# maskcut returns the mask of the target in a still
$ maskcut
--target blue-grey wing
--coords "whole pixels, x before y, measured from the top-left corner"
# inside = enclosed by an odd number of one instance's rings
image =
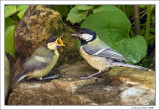
[[[45,55],[37,54],[33,54],[35,55],[31,57],[27,59],[28,60],[24,63],[23,67],[24,69],[24,73],[33,72],[31,71],[38,70],[44,68],[49,64],[51,63],[52,59],[54,56],[54,52],[50,51],[51,52],[47,52],[49,53]],[[47,51],[43,52],[41,50],[42,54],[45,54],[46,52]]]
[[[122,55],[118,52],[107,46],[102,48],[96,48],[98,47],[93,48],[89,48],[87,45],[83,45],[83,50],[87,53],[91,55],[103,57],[110,58],[118,60],[122,61],[120,60],[131,61],[129,60]]]
[[[30,58],[25,62],[23,66],[24,68],[24,73],[28,73],[34,71],[34,70],[38,70],[43,68],[46,67],[49,62],[42,62],[37,60],[33,57]]]

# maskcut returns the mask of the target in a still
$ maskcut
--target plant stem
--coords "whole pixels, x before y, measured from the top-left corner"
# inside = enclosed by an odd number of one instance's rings
[[[144,13],[140,16],[140,19],[144,17],[147,13],[146,12]]]
[[[138,35],[140,34],[140,25],[139,12],[139,6],[138,5],[134,5],[133,10],[134,24],[135,30],[135,34]]]
[[[140,15],[140,19],[141,19],[141,15],[143,17],[146,13],[145,14],[146,10],[142,10],[139,14]],[[132,20],[133,20],[133,16],[129,19]],[[142,14],[143,14],[144,15],[142,15]]]
[[[149,35],[150,31],[150,26],[151,12],[151,5],[148,5],[147,8],[147,15],[146,28],[145,36],[145,40],[148,42]]]

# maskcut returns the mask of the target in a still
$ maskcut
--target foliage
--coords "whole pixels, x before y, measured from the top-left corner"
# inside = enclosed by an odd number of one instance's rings
[[[9,6],[5,6],[5,18],[6,18],[13,14],[17,12],[17,6],[15,5],[7,5]]]
[[[15,42],[14,37],[15,25],[11,25],[13,26],[10,26],[6,29],[5,34],[5,53],[9,53],[11,56],[15,58]]]
[[[118,6],[106,5],[96,6],[90,5],[77,5],[71,9],[69,15],[68,13],[67,20],[69,21],[73,24],[78,23],[82,26],[80,27],[88,28],[94,30],[98,35],[100,39],[101,39],[107,44],[111,47],[119,52],[129,59],[134,63],[136,63],[140,62],[143,58],[147,56],[148,45],[149,45],[153,46],[155,41],[155,30],[154,26],[148,30],[146,30],[147,26],[146,28],[147,23],[150,25],[151,24],[147,22],[150,21],[151,21],[152,25],[154,25],[155,21],[154,9],[154,5],[150,5],[148,6],[144,5],[139,6],[140,15],[137,16],[141,17],[138,20],[139,23],[144,22],[143,26],[141,23],[140,28],[140,34],[137,34],[134,32],[138,30],[133,26],[137,25],[133,23],[133,19],[135,15],[135,7],[132,5],[122,5]],[[149,10],[150,14],[151,19],[149,19],[148,17],[147,10]],[[148,37],[146,39],[146,33],[149,33]],[[146,8],[148,7],[152,7],[150,9]],[[147,21],[146,18],[147,16],[148,20],[148,21]]]
[[[18,19],[22,19],[23,16],[27,9],[28,9],[29,5],[19,5],[17,11],[18,11],[20,12],[16,15],[20,18]]]
[[[89,10],[93,8],[93,7],[91,4],[90,6],[86,5],[76,5],[75,7],[70,10],[70,12],[67,17],[67,21],[69,21],[73,24],[78,23],[85,19],[87,17],[88,13]]]
[[[89,10],[81,10],[76,7],[71,9],[69,14],[68,15],[67,20],[70,20],[72,24],[78,23],[87,17],[88,11]]]
[[[71,9],[75,6],[71,5],[50,5],[52,6],[48,6],[48,7],[57,11],[61,14],[62,18],[66,19],[66,17]]]
[[[26,10],[28,9],[29,5],[8,5],[6,6],[5,7],[5,52],[6,54],[10,54],[14,59],[15,57],[15,43],[14,34],[17,26],[16,23],[17,22],[22,19],[23,16]]]
[[[151,52],[155,50],[155,5],[119,5],[115,6],[111,5],[49,5],[48,7],[57,11],[60,13],[64,21],[70,21],[66,23],[70,23],[73,25],[77,27],[83,27],[91,29],[95,31],[99,37],[101,39],[107,44],[111,47],[119,52],[132,61],[131,63],[139,63],[143,66],[148,67],[149,61],[148,56]],[[14,31],[16,27],[16,23],[20,21],[22,19],[23,15],[28,7],[28,5],[7,5],[9,6],[5,6],[5,26],[6,32],[5,37],[7,38],[6,41],[6,45],[9,45],[13,46],[14,44],[13,40],[14,36]],[[10,53],[14,58],[14,48],[10,48],[10,46],[6,46],[6,52],[6,53]],[[139,16],[137,20],[135,16]],[[138,27],[140,28],[135,28]]]

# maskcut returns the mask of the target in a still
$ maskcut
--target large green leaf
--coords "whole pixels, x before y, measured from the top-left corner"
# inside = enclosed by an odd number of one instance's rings
[[[23,16],[27,9],[28,9],[29,5],[19,5],[17,11],[21,11],[17,14],[20,20],[21,19],[22,19]]]
[[[15,27],[17,26],[13,25],[9,27],[8,27],[6,31],[5,32],[5,52],[6,54],[9,53],[14,59],[15,57],[15,42],[14,35]]]
[[[131,60],[133,61],[131,62],[137,63],[143,58],[146,56],[147,50],[147,45],[145,40],[144,37],[137,35],[136,37],[132,38],[127,38],[122,40],[118,42],[115,42],[115,46],[113,48],[118,51]]]
[[[93,10],[93,13],[95,13],[108,10],[114,11],[118,11],[122,12],[123,11],[115,6],[111,5],[102,5]]]
[[[80,10],[89,10],[93,8],[93,5],[76,5],[76,8]]]
[[[71,9],[70,12],[67,17],[67,21],[69,21],[73,24],[81,22],[84,18],[85,19],[88,13],[88,11],[80,10],[75,7]]]
[[[106,10],[104,11],[98,12],[88,16],[85,20],[81,25],[81,27],[85,27],[91,29],[95,31],[103,29],[118,29],[122,31],[127,34],[129,34],[130,28],[131,28],[131,24],[129,20],[124,13],[120,11],[110,10]]]
[[[16,5],[9,5],[5,6],[5,18],[6,18],[13,14],[17,12],[17,8]]]
[[[100,35],[100,39],[102,40],[108,45],[112,48],[116,50],[126,57],[126,58],[130,59],[133,63],[137,63],[143,58],[146,56],[147,49],[147,45],[145,40],[144,37],[140,36],[137,36],[133,38],[129,38],[128,35],[127,35],[121,31],[119,30],[105,29],[103,30],[99,30],[97,33],[99,37]]]
[[[102,40],[111,47],[112,47],[116,44],[115,43],[120,41],[124,39],[129,37],[127,34],[120,30],[116,29],[101,29],[103,30],[98,30],[97,33],[101,40]]]
[[[105,29],[103,30],[99,30],[97,33],[99,37],[100,35],[100,39],[102,40],[108,45],[112,48],[116,50],[122,54],[127,58],[131,60],[133,63],[137,63],[143,58],[146,56],[147,49],[147,45],[145,40],[144,37],[140,36],[139,35],[133,38],[129,38],[128,35],[127,35],[121,31],[119,30]]]

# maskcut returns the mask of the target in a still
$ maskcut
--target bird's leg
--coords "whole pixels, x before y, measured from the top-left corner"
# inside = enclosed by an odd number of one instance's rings
[[[59,75],[55,75],[48,77],[40,78],[40,80],[48,80],[53,79],[51,80],[59,78]]]
[[[92,77],[97,75],[103,72],[101,71],[98,72],[93,74],[92,74],[86,77],[81,77],[81,79],[87,79],[94,78],[98,78],[96,77]]]

